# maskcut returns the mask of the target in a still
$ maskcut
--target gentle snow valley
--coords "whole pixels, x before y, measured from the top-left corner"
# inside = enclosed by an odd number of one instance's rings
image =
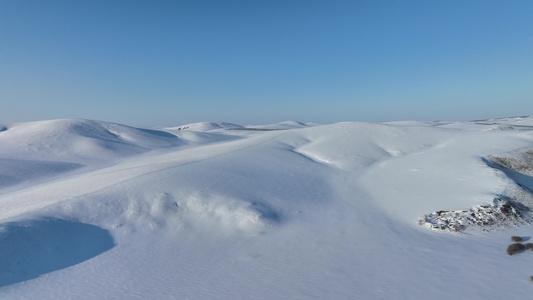
[[[505,252],[514,235],[532,243],[533,175],[533,120],[530,116],[465,122],[397,122],[375,123],[348,122],[326,125],[292,122],[260,126],[244,126],[227,123],[198,123],[165,128],[143,129],[101,121],[69,119],[19,123],[0,123],[0,299],[530,299],[533,294],[533,250],[510,255]]]

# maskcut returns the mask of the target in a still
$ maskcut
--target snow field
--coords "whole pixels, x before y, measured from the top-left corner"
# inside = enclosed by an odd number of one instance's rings
[[[524,300],[530,295],[532,250],[510,256],[505,251],[512,235],[531,237],[531,225],[504,228],[498,231],[467,230],[461,235],[432,231],[418,225],[418,220],[425,214],[440,210],[460,210],[489,202],[496,196],[517,188],[516,181],[501,170],[489,166],[482,158],[528,149],[533,143],[533,132],[525,127],[533,123],[528,117],[490,121],[490,126],[515,125],[487,131],[486,124],[464,123],[405,122],[380,124],[354,123],[308,126],[293,122],[261,127],[285,130],[267,131],[228,130],[203,124],[194,130],[147,131],[98,121],[66,120],[38,123],[45,125],[15,134],[15,128],[29,128],[31,124],[6,125],[7,130],[0,132],[0,141],[10,141],[0,148],[0,176],[20,179],[0,187],[0,238],[11,241],[0,245],[0,256],[13,258],[0,261],[4,268],[0,273],[0,297],[8,299],[124,299],[191,299],[441,299],[500,299],[506,296]],[[10,160],[23,159],[43,165],[37,175],[31,175],[28,166]],[[56,168],[56,162],[85,165],[78,168]],[[48,266],[38,257],[47,257]],[[26,146],[37,143],[48,147]]]

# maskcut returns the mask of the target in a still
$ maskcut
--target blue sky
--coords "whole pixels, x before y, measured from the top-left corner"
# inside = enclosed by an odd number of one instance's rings
[[[224,121],[242,124],[262,124],[290,120],[325,123],[344,121],[433,120],[463,120],[533,114],[533,1],[275,1],[200,1],[53,1],[0,0],[0,121],[8,122],[66,118],[83,118],[105,120],[139,126],[175,125],[201,121]]]

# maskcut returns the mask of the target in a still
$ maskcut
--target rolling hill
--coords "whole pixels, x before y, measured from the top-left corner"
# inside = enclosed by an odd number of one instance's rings
[[[522,236],[525,244],[531,237],[532,181],[533,117],[519,117],[465,122],[397,122],[375,123],[349,122],[323,125],[292,122],[258,126],[208,122],[158,129],[144,129],[102,121],[70,119],[0,125],[0,299],[400,299],[500,299],[505,297],[525,299],[530,295],[533,251],[529,250],[510,256],[505,252],[513,236]]]

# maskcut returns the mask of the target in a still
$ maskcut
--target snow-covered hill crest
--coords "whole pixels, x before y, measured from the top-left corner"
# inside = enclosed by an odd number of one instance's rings
[[[176,127],[166,127],[162,129],[172,132],[181,131],[195,131],[202,132],[223,129],[233,129],[244,128],[240,125],[224,122],[199,122],[183,125]]]
[[[62,119],[56,120],[43,121],[13,124],[9,126],[3,126],[4,130],[0,134],[0,155],[4,158],[54,160],[61,161],[84,162],[108,160],[138,154],[154,149],[176,146],[180,144],[180,140],[175,136],[167,132],[154,130],[142,129],[108,122],[78,119]]]

